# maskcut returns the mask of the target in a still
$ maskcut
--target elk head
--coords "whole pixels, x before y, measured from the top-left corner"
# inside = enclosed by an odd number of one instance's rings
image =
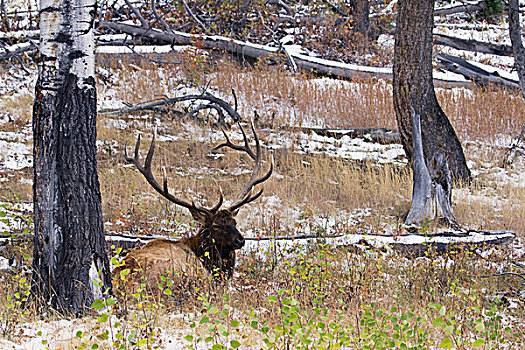
[[[261,146],[252,122],[251,127],[255,140],[255,152],[251,149],[244,129],[239,125],[244,141],[244,145],[237,145],[232,143],[223,129],[223,133],[227,141],[215,147],[212,151],[225,147],[244,152],[254,161],[255,165],[250,178],[237,198],[230,207],[221,209],[223,202],[223,194],[219,187],[219,201],[215,206],[208,208],[184,200],[176,197],[169,192],[166,172],[164,168],[164,178],[162,187],[152,174],[151,165],[154,153],[156,131],[154,134],[143,166],[139,159],[140,135],[137,140],[133,157],[129,157],[125,147],[125,158],[127,162],[133,163],[146,180],[157,192],[170,201],[189,210],[194,219],[201,224],[195,236],[181,240],[180,243],[187,245],[203,263],[206,268],[212,273],[218,270],[231,278],[235,261],[235,251],[243,247],[245,242],[244,238],[238,230],[235,215],[242,206],[255,200],[262,195],[262,189],[256,193],[252,193],[254,187],[268,179],[273,171],[273,160],[269,169],[264,175],[260,177],[261,163]]]

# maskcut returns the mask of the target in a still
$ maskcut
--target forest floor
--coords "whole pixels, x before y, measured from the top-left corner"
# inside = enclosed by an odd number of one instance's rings
[[[134,144],[139,133],[144,137],[142,156],[156,127],[158,134],[153,172],[160,175],[165,167],[173,194],[206,205],[216,202],[220,186],[227,202],[232,201],[251,173],[252,165],[248,158],[234,152],[210,155],[210,150],[225,139],[220,129],[211,125],[213,118],[201,112],[201,120],[156,112],[116,113],[117,109],[155,99],[208,92],[236,105],[244,121],[253,118],[263,146],[264,170],[274,158],[275,169],[260,199],[243,207],[236,218],[248,244],[239,252],[233,279],[209,292],[161,296],[139,293],[115,305],[94,303],[92,315],[78,320],[50,313],[42,316],[24,305],[30,285],[31,247],[29,240],[0,246],[0,301],[0,349],[150,349],[233,349],[320,349],[331,348],[364,349],[404,348],[417,349],[525,349],[525,154],[519,153],[512,166],[502,166],[505,155],[525,122],[525,102],[520,92],[493,87],[436,87],[437,98],[460,138],[473,176],[472,183],[454,183],[452,206],[462,227],[475,230],[513,230],[517,237],[507,246],[461,249],[444,254],[431,251],[420,257],[408,256],[383,245],[371,245],[360,240],[348,245],[348,237],[377,235],[400,240],[406,232],[403,221],[410,207],[413,175],[400,143],[376,144],[366,135],[361,138],[320,136],[306,128],[396,128],[391,82],[378,79],[347,81],[290,72],[283,66],[244,66],[195,48],[180,48],[163,55],[164,60],[183,62],[175,65],[157,64],[129,55],[117,55],[114,47],[99,46],[97,58],[98,128],[98,163],[106,234],[189,236],[197,230],[189,214],[156,195],[132,165],[124,163],[123,147]],[[0,66],[0,232],[7,238],[32,233],[32,134],[31,117],[37,71],[33,63],[24,66]],[[471,24],[460,20],[437,21],[435,32],[507,44],[503,24]],[[441,47],[437,49],[501,69],[512,75],[512,58],[462,52]],[[364,65],[376,60],[379,67],[391,67],[392,35],[384,34],[376,41],[381,47],[362,59]],[[444,230],[436,223],[427,223],[418,231],[427,234]],[[227,132],[234,141],[243,140],[237,126],[232,124]],[[269,237],[317,236],[311,239],[273,240]],[[112,250],[110,256],[118,258],[119,252]]]
[[[469,88],[437,89],[438,98],[461,139],[474,178],[471,184],[457,184],[453,192],[453,206],[460,224],[471,229],[511,229],[518,234],[513,243],[503,247],[410,258],[389,249],[363,245],[337,246],[327,240],[291,241],[283,247],[270,240],[241,249],[234,278],[212,294],[159,300],[141,294],[127,306],[127,316],[106,308],[101,315],[73,321],[58,315],[36,318],[32,309],[24,309],[20,302],[28,291],[27,274],[8,268],[14,262],[2,258],[4,286],[0,297],[8,302],[0,307],[0,330],[7,348],[115,348],[122,344],[127,348],[221,348],[266,348],[308,348],[340,345],[347,348],[400,348],[403,344],[418,348],[470,348],[474,346],[515,349],[524,345],[523,280],[512,276],[481,278],[488,275],[504,272],[524,273],[517,265],[525,261],[525,158],[520,154],[512,167],[501,167],[502,160],[517,131],[525,121],[523,100],[518,92],[473,86]],[[402,220],[410,207],[412,176],[400,144],[378,144],[365,139],[323,137],[291,127],[365,128],[372,127],[395,128],[391,84],[381,80],[350,82],[290,73],[275,67],[245,68],[223,61],[202,65],[190,52],[185,64],[173,67],[123,60],[101,60],[99,67],[98,101],[101,112],[165,96],[171,97],[205,90],[233,103],[232,88],[237,96],[239,114],[248,120],[257,111],[256,127],[264,147],[264,169],[269,165],[269,153],[274,156],[275,170],[260,199],[242,209],[238,216],[239,227],[247,238],[299,235],[403,234]],[[158,144],[154,164],[157,175],[166,167],[170,185],[176,195],[208,205],[216,200],[219,185],[228,201],[234,198],[253,167],[243,156],[232,152],[220,157],[210,156],[210,149],[224,140],[221,131],[205,123],[169,115],[146,112],[137,115],[100,113],[98,127],[99,170],[106,232],[148,235],[185,236],[196,230],[188,214],[157,196],[134,169],[123,161],[123,145],[133,145],[139,132],[148,141],[155,126],[158,130]],[[32,87],[37,76],[13,69],[1,71],[5,91],[0,99],[0,174],[3,221],[0,228],[9,234],[31,230],[32,153],[31,127]],[[11,253],[30,264],[29,247]],[[234,125],[229,132],[233,140],[241,140],[241,133]],[[430,233],[441,228],[431,224],[423,229]]]

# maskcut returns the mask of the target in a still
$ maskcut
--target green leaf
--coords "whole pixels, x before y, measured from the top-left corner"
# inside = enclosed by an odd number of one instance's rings
[[[209,323],[210,320],[208,316],[204,316],[204,318],[203,316],[199,323],[202,324]]]
[[[183,338],[189,342],[192,342],[194,338],[193,335],[188,335]]]
[[[167,295],[172,295],[172,291],[168,288],[164,290],[164,294]]]
[[[447,337],[442,340],[439,346],[440,348],[447,349],[451,349],[453,347],[453,343],[451,339]]]
[[[112,297],[110,299],[109,297],[106,301],[106,304],[107,306],[111,306],[115,304],[116,303],[116,299]]]
[[[478,339],[471,345],[474,347],[483,347],[485,345],[485,341],[482,339]]]
[[[109,317],[109,315],[105,313],[102,314],[102,315],[98,317],[98,322],[100,323],[104,323],[108,321]]]
[[[104,301],[100,299],[96,299],[91,306],[92,309],[100,310],[104,308],[105,306]]]
[[[268,295],[267,300],[271,302],[275,302],[277,301],[277,297],[275,296],[269,296]]]
[[[440,311],[439,309],[439,313],[441,316],[445,316],[446,312],[446,310],[445,306],[441,306]]]
[[[435,326],[444,327],[442,328],[446,327],[446,325],[444,321],[441,317],[439,317],[435,319],[432,324]]]
[[[483,323],[484,322],[480,322],[476,324],[475,329],[479,332],[483,332],[485,331],[485,327]]]
[[[235,349],[239,348],[241,345],[241,343],[235,340],[232,340],[230,343],[231,347]]]

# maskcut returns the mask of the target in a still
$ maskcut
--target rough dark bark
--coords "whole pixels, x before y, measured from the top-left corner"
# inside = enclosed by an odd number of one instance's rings
[[[521,34],[521,28],[519,18],[519,0],[508,0],[509,12],[509,32],[511,40],[512,46],[512,50],[514,55],[515,61],[515,66],[518,73],[520,83],[522,92],[525,99],[525,49],[523,45]]]
[[[369,0],[354,0],[355,14],[354,13],[355,19],[355,30],[363,36],[363,40],[367,41],[368,39],[370,28],[370,20],[369,16],[370,8],[370,4]]]
[[[408,157],[412,159],[412,127],[411,108],[421,117],[423,144],[423,149],[426,161],[434,154],[443,153],[448,157],[450,169],[455,178],[465,180],[470,179],[470,171],[467,166],[462,147],[450,122],[438,103],[435,93],[432,76],[432,44],[433,12],[434,0],[400,0],[398,4],[397,28],[395,38],[393,77],[393,98],[397,121],[403,146]]]
[[[95,288],[90,270],[100,271],[104,289],[111,290],[111,276],[106,252],[96,158],[96,92],[94,76],[94,44],[91,17],[94,13],[95,1],[46,0],[41,2],[41,31],[39,76],[36,86],[33,114],[34,164],[34,181],[33,190],[35,234],[33,256],[33,280],[32,291],[34,300],[41,310],[49,307],[64,314],[79,316],[87,312],[93,301]]]
[[[523,45],[521,34],[521,29],[519,13],[519,0],[508,0],[509,14],[509,30],[515,62],[515,66],[518,73],[522,93],[525,99],[525,49]],[[519,136],[513,144],[505,158],[504,163],[508,165],[512,163],[521,144],[525,136],[525,124],[523,126]]]
[[[41,97],[42,81],[38,80],[33,117],[34,147],[34,213],[35,231],[33,267],[35,272],[33,290],[38,296],[40,301],[45,302],[54,309],[64,313],[80,315],[93,303],[93,293],[89,273],[93,262],[97,269],[109,270],[104,237],[100,192],[97,172],[96,153],[96,98],[94,84],[92,89],[83,90],[78,87],[76,76],[69,74],[56,96]],[[111,286],[110,274],[107,272],[105,283],[106,288]]]

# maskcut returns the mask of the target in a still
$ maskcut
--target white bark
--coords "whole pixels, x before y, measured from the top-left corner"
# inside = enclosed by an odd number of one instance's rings
[[[79,85],[83,85],[87,78],[94,78],[94,42],[93,23],[96,4],[95,0],[40,0],[41,11],[40,32],[40,53],[43,60],[39,68],[40,79],[43,81],[43,85],[49,93],[54,93],[63,81],[64,76],[69,73],[76,75],[79,79]]]

